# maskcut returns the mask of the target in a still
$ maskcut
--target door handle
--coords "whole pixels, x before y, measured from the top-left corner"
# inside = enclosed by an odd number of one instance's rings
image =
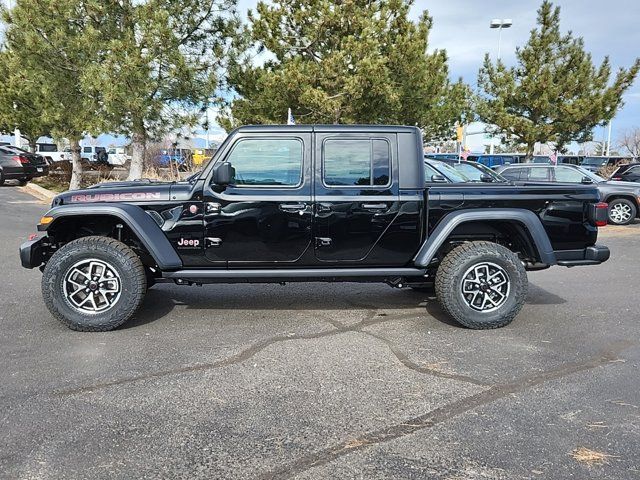
[[[387,208],[387,204],[383,203],[375,203],[371,204],[362,204],[363,209],[378,210],[385,209]]]
[[[295,204],[281,204],[279,208],[283,211],[287,211],[291,212],[296,211],[302,211],[306,209],[307,205],[303,203],[299,203]]]
[[[331,211],[331,206],[330,204],[326,204],[320,203],[316,205],[316,209],[318,213],[323,213]]]

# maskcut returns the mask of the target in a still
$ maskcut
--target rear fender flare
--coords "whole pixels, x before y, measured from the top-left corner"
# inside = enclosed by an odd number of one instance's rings
[[[551,243],[539,217],[534,212],[523,209],[464,209],[447,214],[439,223],[424,243],[414,258],[414,265],[418,267],[427,267],[440,248],[458,225],[468,222],[487,221],[518,222],[526,229],[531,236],[541,262],[548,265],[555,265],[557,261]]]
[[[145,247],[161,270],[176,270],[182,268],[182,261],[158,224],[139,206],[129,204],[101,203],[86,205],[63,205],[52,208],[44,216],[54,217],[52,222],[47,225],[39,225],[39,230],[46,231],[52,228],[58,220],[64,218],[96,215],[116,217],[129,227]]]

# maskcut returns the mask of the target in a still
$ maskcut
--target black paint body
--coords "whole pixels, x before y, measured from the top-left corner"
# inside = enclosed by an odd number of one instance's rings
[[[156,212],[152,215],[180,256],[185,268],[244,268],[361,267],[411,266],[414,257],[431,232],[452,210],[484,208],[518,208],[532,211],[540,218],[554,250],[583,249],[596,243],[597,229],[588,220],[588,205],[600,200],[596,187],[581,185],[536,185],[518,186],[509,183],[425,184],[420,131],[412,127],[354,126],[242,127],[230,135],[198,177],[189,182],[157,183],[136,182],[109,184],[81,191],[64,193],[55,199],[54,205],[122,201]],[[214,165],[225,162],[237,141],[261,136],[272,139],[297,139],[303,144],[303,162],[300,184],[293,186],[216,185],[212,181]],[[326,185],[323,180],[323,142],[329,138],[345,138],[385,140],[390,147],[390,178],[386,185],[339,186]],[[117,194],[136,194],[121,201]]]

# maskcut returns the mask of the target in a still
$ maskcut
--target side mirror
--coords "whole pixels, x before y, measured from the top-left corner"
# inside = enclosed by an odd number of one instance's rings
[[[485,173],[482,173],[480,177],[481,182],[486,183],[492,183],[494,180],[495,179],[491,176]]]
[[[229,162],[222,162],[214,167],[213,172],[213,183],[217,185],[224,186],[231,184],[233,182],[235,175],[235,170]]]
[[[592,179],[590,177],[586,176],[584,176],[581,181],[582,184],[592,184],[594,183]]]
[[[431,181],[433,183],[447,183],[447,180],[443,175],[439,174],[434,174],[433,176],[432,174]]]

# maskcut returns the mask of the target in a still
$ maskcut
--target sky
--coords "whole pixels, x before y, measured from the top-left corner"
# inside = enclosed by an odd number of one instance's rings
[[[433,1],[417,0],[412,11],[412,16],[416,19],[423,10],[428,10],[434,21],[430,39],[430,48],[446,49],[449,57],[450,72],[453,78],[461,77],[468,83],[475,86],[478,71],[485,53],[489,53],[495,59],[498,48],[498,31],[488,28],[492,18],[512,19],[513,27],[502,30],[501,59],[508,65],[515,65],[515,47],[524,45],[528,39],[530,30],[535,26],[536,12],[540,4],[538,0],[461,0]],[[583,0],[557,0],[554,4],[561,7],[561,28],[564,32],[571,30],[575,36],[583,36],[586,50],[591,53],[597,65],[608,55],[614,72],[620,67],[629,67],[640,54],[640,0],[613,0],[605,1]],[[618,111],[612,122],[612,144],[624,130],[635,126],[640,127],[640,80],[637,79],[624,97],[625,106]],[[595,140],[602,140],[606,134],[606,128],[599,128],[594,133]]]
[[[501,59],[508,65],[515,64],[515,47],[526,44],[530,31],[536,25],[536,12],[542,0],[416,0],[411,11],[412,18],[416,21],[424,10],[428,10],[434,22],[429,41],[429,50],[444,49],[448,52],[451,79],[462,77],[464,81],[475,87],[478,72],[485,54],[489,53],[494,60],[498,49],[498,31],[488,28],[492,18],[512,19],[513,27],[502,30]],[[564,32],[571,30],[575,36],[583,36],[586,50],[590,52],[597,65],[608,55],[614,72],[620,67],[629,67],[640,54],[640,0],[557,0],[553,3],[561,7],[561,27]],[[640,79],[636,81],[624,98],[625,105],[612,121],[612,143],[626,129],[636,126],[640,127]],[[245,12],[249,8],[255,8],[256,0],[239,0],[239,12]],[[602,140],[606,134],[606,128],[599,128],[595,133],[595,140]]]
[[[429,50],[444,49],[448,52],[451,79],[461,78],[475,87],[477,73],[485,53],[490,53],[494,59],[497,53],[499,31],[488,28],[492,18],[512,19],[513,24],[511,28],[503,30],[501,46],[502,60],[508,65],[515,64],[515,48],[526,43],[531,29],[535,26],[536,12],[541,2],[537,0],[416,0],[411,11],[412,18],[417,20],[423,10],[428,10],[434,22],[430,38]],[[572,30],[575,36],[583,36],[586,50],[592,53],[593,59],[598,65],[608,54],[614,72],[620,67],[628,67],[640,53],[640,0],[556,0],[555,4],[561,6],[561,27],[563,31]],[[618,111],[612,122],[612,144],[627,129],[636,126],[640,127],[640,79],[636,81],[624,97],[625,106]],[[239,0],[238,10],[246,16],[247,9],[256,7],[257,0]],[[220,128],[211,128],[211,137],[219,141],[224,136]],[[594,133],[595,140],[604,140],[607,128],[598,128]],[[470,140],[482,141],[481,135]],[[211,116],[212,121],[215,116],[215,111]]]

